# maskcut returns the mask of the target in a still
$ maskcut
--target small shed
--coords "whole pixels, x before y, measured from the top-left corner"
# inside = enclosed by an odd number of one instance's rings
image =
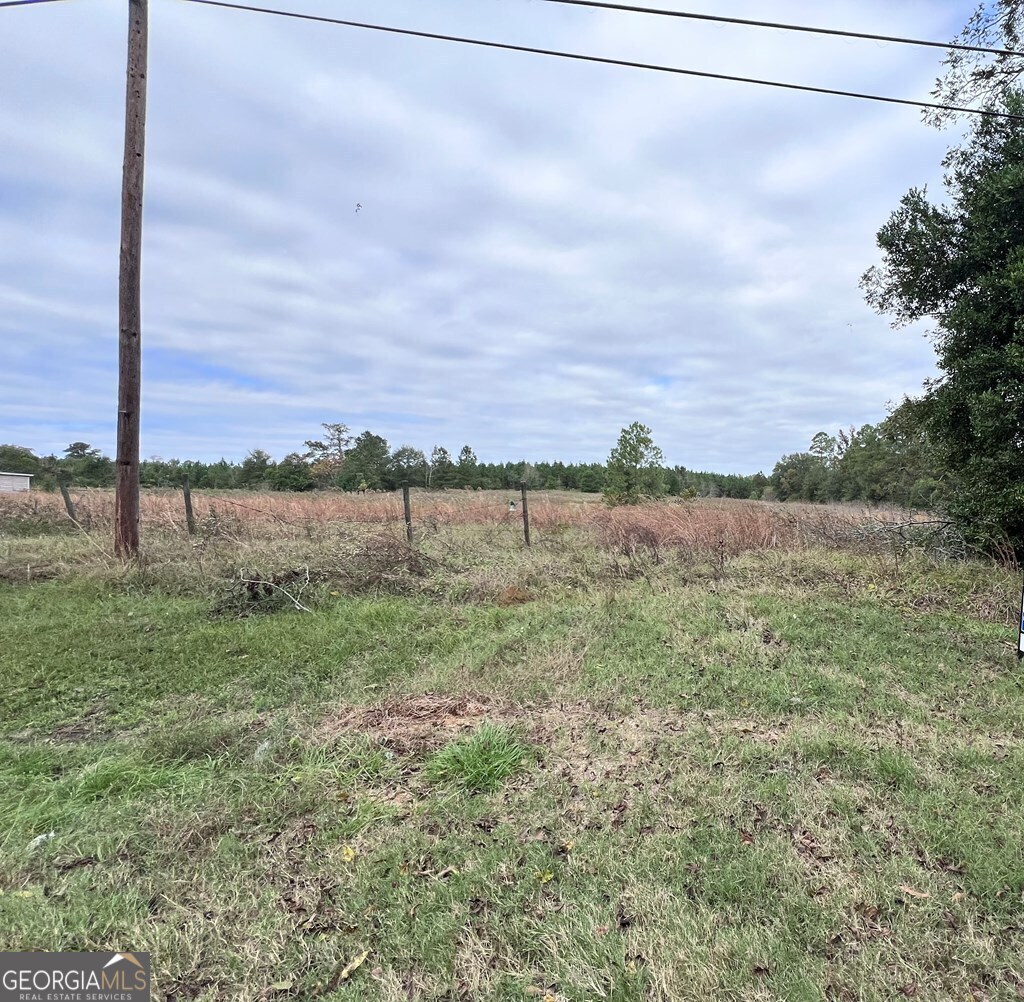
[[[0,472],[0,493],[23,492],[27,492],[31,490],[31,483],[32,475],[20,473],[16,473]]]

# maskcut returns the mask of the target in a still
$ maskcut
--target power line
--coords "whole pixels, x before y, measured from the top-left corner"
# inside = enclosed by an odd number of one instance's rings
[[[34,5],[45,3],[58,2],[63,2],[63,0],[3,0],[0,3],[0,8],[14,7]]]
[[[223,8],[275,15],[307,21],[337,25],[387,33],[469,45],[493,49],[549,56],[585,62],[700,78],[742,83],[787,90],[850,98],[911,107],[947,111],[1020,121],[1024,121],[1024,116],[986,109],[973,108],[835,89],[810,86],[746,77],[560,51],[382,25],[226,2],[222,0],[182,0],[186,2]]]
[[[538,0],[543,2],[699,21],[815,34],[827,36],[918,46],[1002,56],[1024,57],[1024,51],[968,45],[954,42],[943,42],[899,36],[892,36],[838,29],[832,29],[781,22],[774,22],[647,7],[596,0]],[[63,1],[59,0],[0,0],[0,8],[24,6]]]
[[[967,45],[953,42],[942,42],[905,37],[882,35],[844,30],[821,28],[795,24],[764,21],[638,6],[595,0],[539,0],[543,2],[635,13],[742,26],[765,28],[855,39],[893,43],[1004,56],[1024,57],[1024,52],[1012,50]]]

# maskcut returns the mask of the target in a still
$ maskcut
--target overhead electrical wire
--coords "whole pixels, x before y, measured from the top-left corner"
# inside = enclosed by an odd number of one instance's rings
[[[795,24],[788,22],[775,22],[658,8],[611,2],[607,0],[536,0],[538,2],[633,13],[723,24],[806,33],[851,39],[881,42],[1002,56],[1024,57],[1024,52],[1015,50],[905,37]],[[58,0],[0,0],[0,8],[25,6],[62,1]]]
[[[542,2],[633,13],[724,24],[799,32],[852,39],[884,42],[1004,56],[1024,57],[1024,52],[1012,50],[968,45],[960,43],[938,41],[817,27],[788,23],[774,22],[639,6],[602,0],[538,0]]]
[[[737,83],[905,106],[1020,121],[1024,116],[992,110],[777,81],[590,55],[396,27],[216,0],[182,0],[187,2],[400,35],[599,64]],[[644,7],[601,0],[538,0],[542,2],[719,23],[801,32],[866,40],[950,49],[1008,56],[1024,56],[1016,51],[825,28]],[[68,0],[0,0],[0,8],[23,7]]]
[[[0,3],[0,8],[27,6],[36,5],[44,3],[61,2],[66,2],[66,0],[3,0]]]
[[[450,42],[492,49],[549,56],[583,62],[637,69],[690,77],[742,83],[779,89],[864,100],[882,103],[1020,121],[1024,121],[1024,117],[1005,112],[851,91],[798,84],[605,57],[486,40],[328,17],[216,0],[181,0],[185,2],[228,9],[273,15],[311,22],[336,25],[411,37]]]

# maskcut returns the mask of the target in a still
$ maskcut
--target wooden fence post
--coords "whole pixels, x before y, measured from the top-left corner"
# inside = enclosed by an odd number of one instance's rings
[[[189,478],[188,475],[184,475],[182,485],[187,528],[189,536],[193,536],[196,532],[196,527],[192,503]]]
[[[522,508],[525,545],[531,547],[529,516],[527,494],[527,486],[525,481],[521,481],[521,488]]]
[[[411,547],[413,543],[413,532],[411,515],[410,494],[408,481],[403,481],[402,490],[403,494],[404,516],[405,520],[407,541]]]
[[[74,522],[77,522],[75,511],[68,489],[65,474],[61,471],[58,475],[58,483],[68,517]]]

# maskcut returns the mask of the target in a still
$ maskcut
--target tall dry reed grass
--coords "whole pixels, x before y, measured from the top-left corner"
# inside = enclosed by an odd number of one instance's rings
[[[592,521],[604,546],[629,555],[643,549],[654,555],[663,550],[680,549],[699,554],[717,553],[724,557],[757,550],[798,549],[813,545],[847,545],[863,537],[866,526],[878,524],[878,515],[862,511],[832,507],[797,506],[792,508],[783,505],[739,502],[711,504],[662,504],[594,511]]]
[[[529,498],[531,530],[539,543],[570,531],[585,531],[608,549],[631,556],[642,550],[655,557],[669,548],[724,557],[756,550],[793,549],[816,545],[845,545],[866,537],[869,529],[912,520],[908,512],[839,506],[792,505],[721,499],[690,501],[666,500],[639,506],[606,508],[598,497],[561,492],[535,492]],[[351,526],[401,526],[404,521],[401,493],[388,494],[216,492],[194,491],[193,505],[200,532],[250,540],[283,539]],[[509,499],[518,500],[515,492],[415,492],[412,497],[413,522],[417,532],[463,527],[521,532],[522,509],[509,510]],[[26,530],[69,527],[59,494],[0,495],[0,534],[5,525]],[[184,534],[185,518],[181,494],[176,491],[144,490],[141,501],[144,532]],[[103,533],[113,527],[114,497],[110,490],[81,490],[73,493],[77,524],[90,532]],[[9,527],[8,534],[26,534]]]

